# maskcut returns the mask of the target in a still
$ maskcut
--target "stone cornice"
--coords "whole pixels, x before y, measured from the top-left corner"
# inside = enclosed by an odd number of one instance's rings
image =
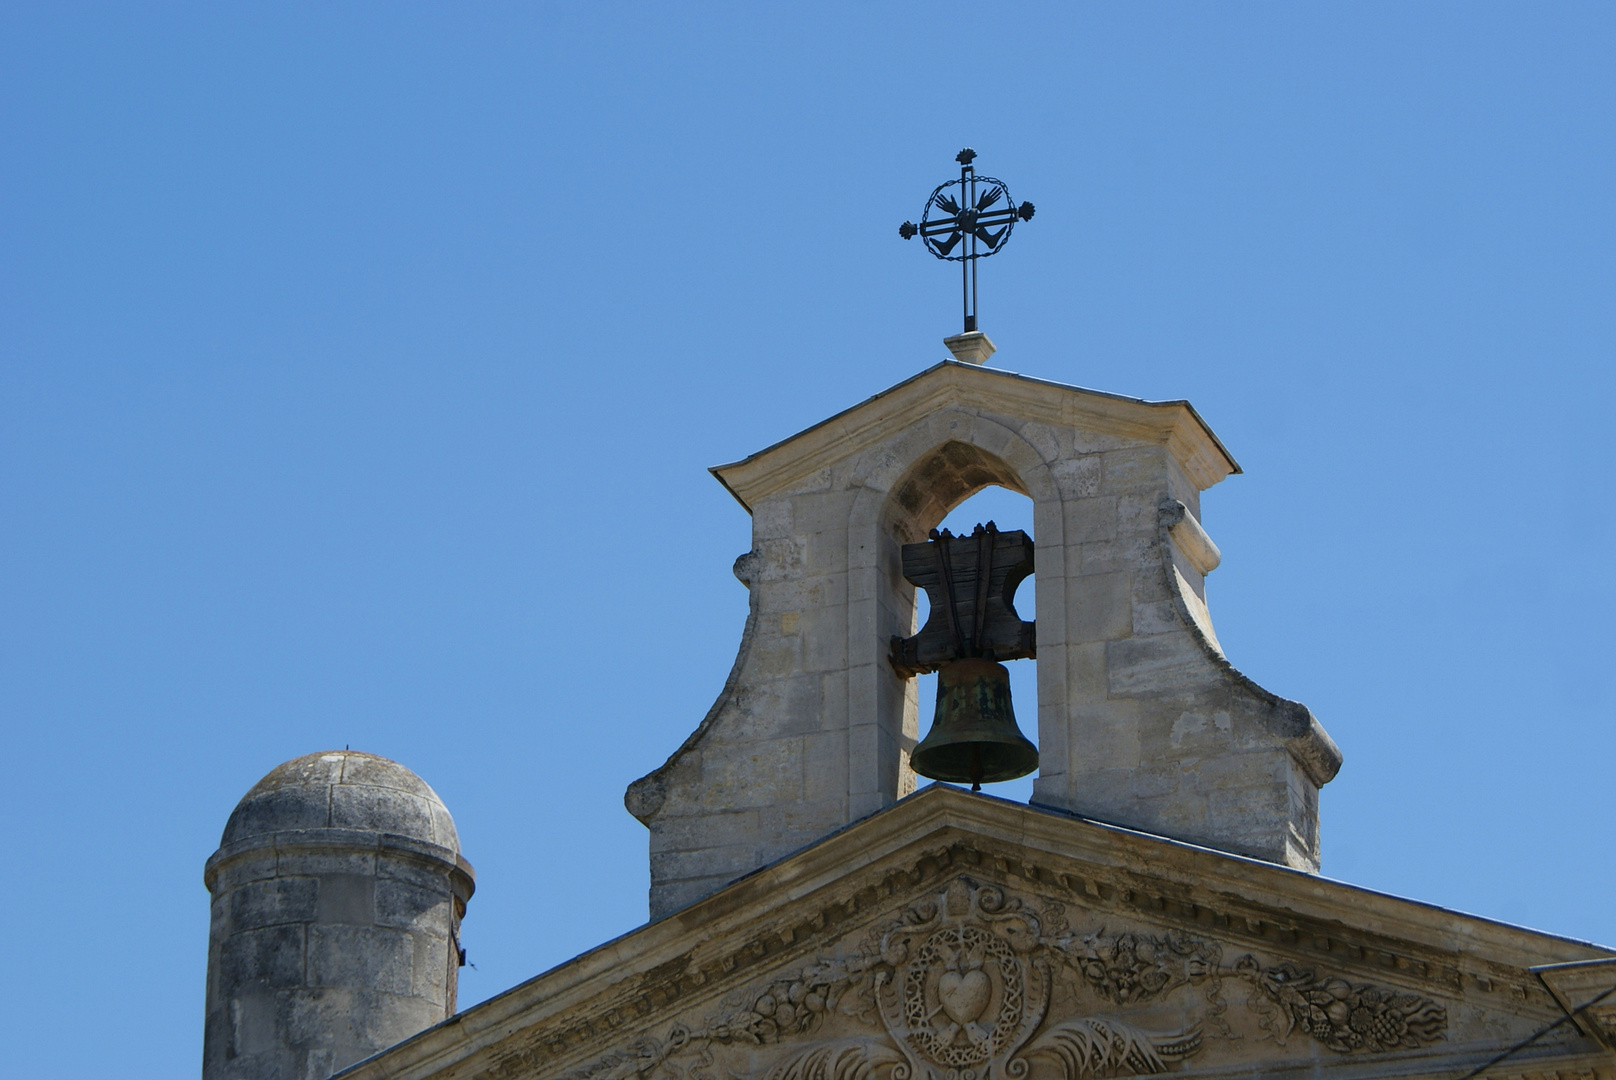
[[[1096,391],[1003,371],[947,360],[807,429],[737,462],[709,469],[749,512],[758,500],[785,489],[812,473],[852,456],[931,413],[955,404],[989,412],[1167,446],[1191,480],[1203,490],[1241,469],[1194,408],[1185,400],[1154,402]]]
[[[1494,998],[1500,1011],[1546,1020],[1556,1019],[1559,1007],[1528,970],[1534,965],[1609,957],[1611,950],[1365,890],[1282,867],[937,785],[736,882],[719,892],[562,965],[340,1074],[346,1080],[552,1075],[666,1011],[716,996],[736,982],[810,952],[961,871],[1080,909],[1201,932],[1231,944],[1292,957],[1357,977],[1455,996]]]
[[[330,827],[279,831],[257,835],[222,846],[204,864],[204,884],[212,891],[219,877],[237,866],[254,859],[291,853],[384,854],[429,866],[449,874],[455,882],[462,901],[469,899],[475,888],[475,870],[464,857],[450,848],[403,835],[360,830]]]

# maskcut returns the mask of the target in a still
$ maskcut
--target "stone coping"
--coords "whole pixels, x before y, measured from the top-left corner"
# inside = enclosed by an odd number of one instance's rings
[[[1058,424],[1077,422],[1097,430],[1168,442],[1201,490],[1243,469],[1188,400],[1150,401],[947,359],[826,419],[735,462],[708,469],[750,514],[754,502],[827,464],[831,457],[842,459],[895,430],[894,414],[921,416],[940,407],[935,395],[958,393],[964,384],[1010,396],[1018,413]],[[1051,388],[1065,393],[1053,400],[1046,391]],[[973,401],[974,406],[989,407],[993,402]]]

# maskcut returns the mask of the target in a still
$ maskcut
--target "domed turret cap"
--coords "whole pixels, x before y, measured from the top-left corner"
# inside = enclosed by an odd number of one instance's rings
[[[245,795],[229,818],[213,863],[257,848],[314,842],[327,845],[405,849],[458,866],[469,880],[473,871],[460,855],[458,835],[450,812],[432,788],[409,768],[388,759],[367,753],[345,750],[311,754],[288,761],[271,771]]]

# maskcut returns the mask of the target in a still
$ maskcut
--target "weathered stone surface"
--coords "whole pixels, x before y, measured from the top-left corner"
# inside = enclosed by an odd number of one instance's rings
[[[954,506],[990,483],[1029,495],[1035,507],[1039,767],[1036,802],[1312,871],[1318,868],[1317,789],[1335,774],[1341,755],[1305,707],[1264,691],[1228,665],[1212,629],[1203,583],[1222,556],[1199,520],[1200,492],[1238,468],[1186,402],[1147,403],[946,361],[847,412],[715,474],[753,514],[753,550],[736,561],[736,573],[750,589],[751,608],[730,680],[705,719],[665,765],[633,785],[624,801],[652,832],[651,913],[658,916],[895,801],[915,788],[907,754],[920,732],[920,706],[913,686],[885,662],[889,640],[915,633],[915,592],[902,575],[900,546],[923,538]],[[1186,738],[1185,715],[1220,717]],[[742,833],[733,824],[737,809],[752,813]],[[1117,772],[1146,768],[1138,784]],[[1230,769],[1204,767],[1226,754]]]
[[[441,1020],[453,1012],[457,964],[454,937],[473,887],[472,868],[460,856],[452,819],[431,788],[401,765],[371,755],[345,751],[301,757],[274,770],[247,794],[227,823],[220,849],[208,862],[204,878],[213,896],[203,1068],[204,1080],[320,1080]]]
[[[936,785],[665,918],[515,988],[341,1074],[341,1080],[689,1080],[737,1076],[773,1080],[1071,1080],[1162,1073],[1227,1080],[1234,1077],[1453,1080],[1566,1016],[1546,982],[1577,1002],[1616,970],[1610,950],[1358,889],[1287,868]],[[1589,1028],[1562,1023],[1485,1078],[1489,1080],[1614,1080],[1616,1062]]]

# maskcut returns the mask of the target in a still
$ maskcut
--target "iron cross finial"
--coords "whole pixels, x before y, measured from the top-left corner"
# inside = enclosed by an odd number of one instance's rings
[[[961,165],[961,177],[938,186],[928,199],[919,226],[905,220],[898,232],[905,241],[919,235],[933,254],[942,261],[961,261],[964,329],[968,333],[977,330],[977,260],[997,253],[1005,245],[1017,220],[1030,220],[1036,208],[1028,201],[1015,205],[1005,184],[996,178],[976,175],[972,162],[977,153],[967,146],[954,159]]]

